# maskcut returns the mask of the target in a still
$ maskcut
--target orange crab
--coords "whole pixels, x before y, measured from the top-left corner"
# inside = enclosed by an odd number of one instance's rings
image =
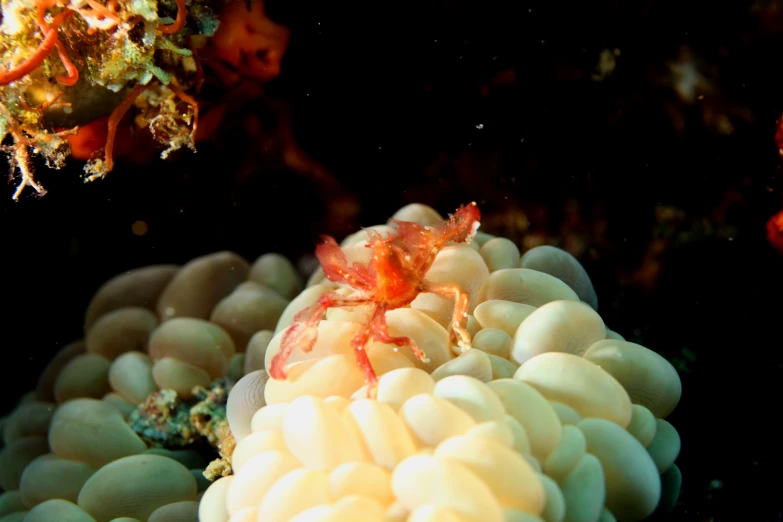
[[[455,284],[429,282],[424,277],[440,250],[450,242],[465,243],[470,241],[479,227],[480,213],[475,202],[459,208],[446,222],[436,226],[423,226],[413,222],[395,221],[397,232],[387,238],[372,230],[367,230],[368,240],[367,248],[372,248],[372,256],[368,264],[349,263],[344,253],[333,238],[326,236],[315,251],[327,278],[331,281],[348,285],[359,292],[347,297],[335,292],[324,293],[314,305],[299,312],[283,337],[280,352],[272,359],[269,369],[270,376],[275,379],[286,379],[284,367],[287,358],[296,346],[305,353],[312,349],[317,338],[317,327],[328,308],[370,305],[371,317],[365,327],[358,332],[352,342],[358,366],[364,374],[369,396],[374,396],[377,386],[377,377],[365,350],[369,339],[398,346],[410,346],[416,357],[427,363],[426,356],[409,337],[392,337],[388,331],[385,316],[386,311],[403,307],[411,303],[419,293],[428,292],[455,301],[452,319],[452,341],[463,347],[469,346],[471,341],[466,328],[469,296]]]

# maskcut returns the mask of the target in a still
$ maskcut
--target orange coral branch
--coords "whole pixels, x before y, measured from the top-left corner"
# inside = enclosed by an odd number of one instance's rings
[[[73,63],[68,56],[65,47],[55,35],[55,44],[61,61],[67,72],[67,76],[57,76],[56,80],[60,83],[67,86],[74,86],[78,81],[79,77],[79,73]],[[47,5],[42,3],[38,7],[38,24],[43,34],[47,36],[52,29],[46,25],[44,18]],[[56,28],[52,31],[57,34]]]
[[[67,72],[67,76],[56,76],[56,80],[60,83],[67,86],[73,86],[78,82],[79,76],[78,70],[68,56],[64,46],[58,39],[56,45],[60,59]]]
[[[185,24],[187,12],[184,0],[175,0],[178,9],[176,19],[172,24],[166,25],[159,25],[158,30],[164,34],[175,34],[183,28]]]
[[[135,86],[129,94],[112,112],[108,120],[108,131],[105,148],[106,166],[106,172],[110,172],[113,168],[113,158],[112,153],[117,127],[119,123],[132,104],[145,88],[145,86],[140,84]]]
[[[769,242],[779,253],[783,255],[783,210],[782,210],[771,217],[766,224],[767,234],[767,238]]]
[[[87,3],[98,16],[111,19],[120,22],[121,18],[117,15],[115,11],[93,0],[87,0]]]
[[[57,29],[62,22],[72,14],[69,10],[56,16],[53,21],[39,47],[26,59],[20,64],[14,68],[9,70],[0,70],[0,85],[6,85],[18,80],[30,73],[42,64],[58,43]]]

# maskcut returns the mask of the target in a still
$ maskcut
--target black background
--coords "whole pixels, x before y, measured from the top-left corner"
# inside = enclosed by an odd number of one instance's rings
[[[578,202],[585,220],[583,234],[593,234],[587,219],[600,214],[607,227],[598,246],[583,261],[594,281],[607,325],[674,360],[686,352],[694,355],[683,375],[683,399],[670,420],[682,436],[683,492],[672,520],[782,520],[779,434],[783,300],[783,259],[766,242],[764,222],[783,206],[783,181],[774,136],[776,119],[783,110],[783,35],[776,3],[654,2],[437,2],[397,3],[269,2],[268,15],[293,31],[280,76],[268,85],[265,98],[244,108],[258,115],[267,133],[275,135],[275,107],[290,107],[293,133],[303,149],[340,181],[340,189],[326,188],[254,149],[237,123],[222,129],[223,141],[140,167],[121,162],[106,181],[82,185],[78,163],[55,173],[38,167],[38,177],[50,191],[42,200],[26,194],[18,204],[11,201],[12,185],[2,189],[0,235],[2,256],[4,412],[30,387],[55,350],[80,336],[84,309],[99,283],[124,270],[152,263],[183,263],[197,255],[230,248],[251,261],[264,252],[277,251],[295,258],[312,250],[316,236],[379,223],[412,200],[430,204],[444,214],[474,199],[487,215],[544,205],[548,210],[545,226],[556,240],[567,198]],[[738,198],[723,218],[736,228],[736,237],[705,236],[666,250],[652,292],[635,287],[623,274],[644,263],[643,255],[656,226],[655,205],[674,205],[694,219],[710,219],[729,191]],[[712,87],[703,100],[683,103],[667,80],[667,63],[676,60],[681,47],[688,45]],[[621,50],[614,73],[601,83],[590,78],[602,49]],[[705,110],[727,114],[734,131],[722,136],[705,118]],[[347,194],[359,205],[357,215],[328,204]],[[133,221],[145,220],[150,231],[141,238],[130,231]],[[492,80],[505,70],[514,70],[514,82],[501,86]],[[253,170],[237,174],[248,154],[255,159]]]

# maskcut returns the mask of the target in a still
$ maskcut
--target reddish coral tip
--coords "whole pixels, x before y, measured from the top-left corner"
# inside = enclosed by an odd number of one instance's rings
[[[770,244],[783,256],[783,209],[781,211],[771,217],[768,221],[766,226],[767,232],[767,238]]]

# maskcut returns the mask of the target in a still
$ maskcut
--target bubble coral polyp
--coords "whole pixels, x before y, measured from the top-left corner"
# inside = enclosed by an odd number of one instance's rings
[[[370,338],[397,346],[410,346],[417,358],[426,362],[426,357],[411,338],[390,336],[386,322],[385,312],[410,304],[420,292],[428,292],[455,301],[452,319],[452,341],[464,348],[470,345],[470,337],[466,328],[469,297],[457,284],[429,282],[424,277],[441,249],[450,242],[465,243],[471,241],[479,226],[480,212],[474,202],[458,209],[450,219],[436,226],[423,226],[417,223],[395,220],[396,230],[386,239],[374,230],[367,230],[369,240],[366,246],[373,251],[368,265],[355,262],[351,264],[335,240],[328,236],[316,249],[316,254],[328,279],[334,282],[345,284],[358,291],[357,295],[345,296],[333,291],[322,295],[315,304],[297,314],[292,325],[282,339],[280,352],[273,358],[269,370],[270,376],[275,379],[286,379],[284,367],[287,358],[296,346],[306,353],[312,349],[317,337],[317,327],[329,307],[371,306],[371,318],[363,328],[359,330],[352,342],[357,362],[364,374],[369,396],[373,395],[377,387],[377,377],[365,349]]]

